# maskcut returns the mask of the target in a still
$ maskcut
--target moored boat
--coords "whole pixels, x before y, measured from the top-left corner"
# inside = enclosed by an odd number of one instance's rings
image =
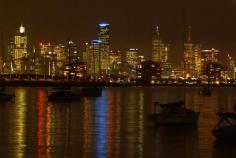
[[[98,97],[102,95],[103,88],[101,87],[83,87],[81,90],[81,92],[83,96],[94,97]]]
[[[51,101],[79,101],[81,97],[80,94],[71,92],[72,91],[55,91],[57,92],[52,92],[52,93],[48,95],[48,100]]]
[[[236,113],[232,113],[226,112],[228,113],[216,113],[220,118],[219,122],[217,124],[212,131],[212,133],[217,139],[219,141],[235,142],[236,140],[236,123]]]
[[[199,113],[189,109],[184,106],[185,102],[181,101],[177,101],[179,102],[175,102],[164,104],[160,104],[156,102],[154,103],[155,109],[154,113],[149,116],[150,119],[156,124],[164,124],[162,125],[169,124],[183,125],[190,124],[197,124],[199,115]],[[157,112],[157,108],[160,107],[161,107],[161,111],[159,112]]]
[[[10,101],[16,96],[12,94],[7,94],[3,92],[0,92],[0,101]]]
[[[204,86],[204,88],[203,89],[199,91],[199,95],[206,96],[211,96],[212,92],[212,89],[208,86]]]

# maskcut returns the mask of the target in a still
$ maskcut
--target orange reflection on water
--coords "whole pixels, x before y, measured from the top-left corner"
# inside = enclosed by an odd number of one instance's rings
[[[38,140],[37,138],[38,152],[37,151],[38,158],[41,158],[42,157],[42,153],[43,139],[43,113],[44,103],[43,99],[44,97],[44,93],[42,89],[39,89],[38,92],[38,121],[37,136]]]
[[[45,93],[43,89],[39,89],[38,92],[38,115],[37,138],[37,144],[38,148],[37,152],[38,158],[41,158],[46,156],[46,158],[50,158],[52,157],[51,152],[52,154],[52,147],[51,149],[52,143],[51,131],[52,129],[52,118],[51,105],[48,104],[46,107],[46,112],[45,110],[45,104],[44,100],[45,96]],[[45,111],[46,113],[44,114]],[[45,115],[45,120],[44,118]]]

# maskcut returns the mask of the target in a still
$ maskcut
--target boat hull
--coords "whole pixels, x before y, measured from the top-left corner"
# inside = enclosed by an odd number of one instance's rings
[[[103,88],[87,87],[89,88],[82,88],[82,94],[83,96],[94,97],[98,97],[102,95],[102,92]]]
[[[235,135],[236,137],[236,125],[231,125],[233,126],[221,127],[217,129],[213,129],[212,132],[212,134],[216,137],[218,141],[231,141],[229,142],[234,141],[234,143],[236,139]]]
[[[6,94],[0,94],[0,101],[11,101],[15,96],[16,95]]]
[[[197,124],[199,115],[199,113],[194,113],[192,114],[184,114],[180,115],[174,114],[173,115],[169,114],[154,114],[150,116],[150,118],[155,124],[164,125],[170,124],[181,125],[193,124]]]
[[[60,92],[55,92],[49,95],[48,98],[49,101],[79,101],[81,98],[79,94],[73,93],[69,91],[68,92],[66,91],[60,91],[62,92],[58,91]]]

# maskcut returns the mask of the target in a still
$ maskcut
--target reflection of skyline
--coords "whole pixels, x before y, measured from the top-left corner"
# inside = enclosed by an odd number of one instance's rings
[[[94,142],[95,151],[94,151],[98,158],[108,157],[107,156],[107,134],[107,130],[108,122],[107,124],[108,116],[107,118],[108,112],[107,97],[107,93],[104,92],[102,98],[97,98],[94,103],[93,106],[94,110],[93,111],[93,115],[94,125],[93,123],[94,128],[91,130],[93,130],[94,138],[93,142]]]
[[[10,143],[12,140],[12,143],[16,144],[14,151],[14,155],[13,157],[21,158],[25,157],[26,138],[26,129],[25,131],[26,126],[25,121],[26,123],[26,94],[27,96],[26,91],[24,88],[21,88],[15,91],[16,95],[17,96],[15,100],[16,102],[15,104],[16,108],[14,112],[10,118],[11,119],[13,119],[9,122],[14,121],[11,123],[15,122],[15,126],[12,126],[12,130],[9,131],[12,131],[13,138],[11,138]]]
[[[198,124],[197,129],[161,128],[157,128],[153,129],[146,118],[150,111],[151,103],[159,99],[164,95],[167,101],[178,97],[181,88],[147,88],[133,87],[131,88],[110,88],[104,89],[104,93],[102,97],[96,98],[86,98],[82,101],[78,103],[71,103],[71,107],[64,103],[51,103],[46,101],[46,93],[44,89],[26,88],[16,88],[15,92],[16,97],[14,102],[9,102],[0,107],[0,113],[2,118],[1,125],[0,139],[1,144],[0,157],[43,157],[47,158],[64,156],[73,157],[79,156],[84,158],[91,157],[143,157],[171,155],[178,152],[183,156],[192,153],[201,157],[211,157],[217,153],[222,154],[219,150],[214,147],[215,140],[211,133],[212,129],[218,121],[218,117],[214,113],[221,111],[232,111],[235,98],[235,89],[231,88],[213,88],[213,95],[209,97],[199,96],[197,93],[200,88],[188,88],[186,97],[189,105],[196,110],[196,105],[200,103],[200,118]],[[169,89],[174,96],[168,96]],[[172,154],[167,152],[174,149]]]

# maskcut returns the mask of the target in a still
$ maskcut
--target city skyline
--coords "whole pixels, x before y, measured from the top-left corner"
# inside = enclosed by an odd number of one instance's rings
[[[19,2],[1,2],[1,15],[2,23],[0,26],[1,31],[4,32],[4,38],[6,42],[8,37],[14,33],[16,27],[22,22],[28,28],[29,38],[31,43],[36,43],[47,40],[57,43],[65,41],[69,35],[78,45],[80,50],[84,48],[83,43],[95,38],[97,30],[97,23],[107,20],[111,25],[111,49],[118,48],[124,51],[132,47],[137,48],[147,57],[151,57],[151,41],[157,25],[159,26],[163,40],[171,44],[171,56],[175,57],[177,55],[183,56],[182,51],[181,35],[183,26],[182,17],[182,11],[184,7],[186,11],[186,25],[192,25],[193,41],[196,43],[200,43],[209,48],[215,47],[223,52],[232,53],[235,58],[233,51],[235,50],[234,42],[236,41],[234,34],[234,29],[236,24],[233,20],[236,12],[234,11],[235,5],[235,1],[229,0],[222,2],[217,2],[210,0],[206,2],[193,1],[189,2],[185,1],[175,2],[150,1],[149,3],[144,3],[140,1],[132,1],[126,2],[122,1],[116,2],[111,2],[104,0],[99,2],[71,1],[65,3],[62,1],[52,1],[48,2],[44,1],[37,3],[26,0]],[[7,10],[4,8],[11,8],[13,9]]]

